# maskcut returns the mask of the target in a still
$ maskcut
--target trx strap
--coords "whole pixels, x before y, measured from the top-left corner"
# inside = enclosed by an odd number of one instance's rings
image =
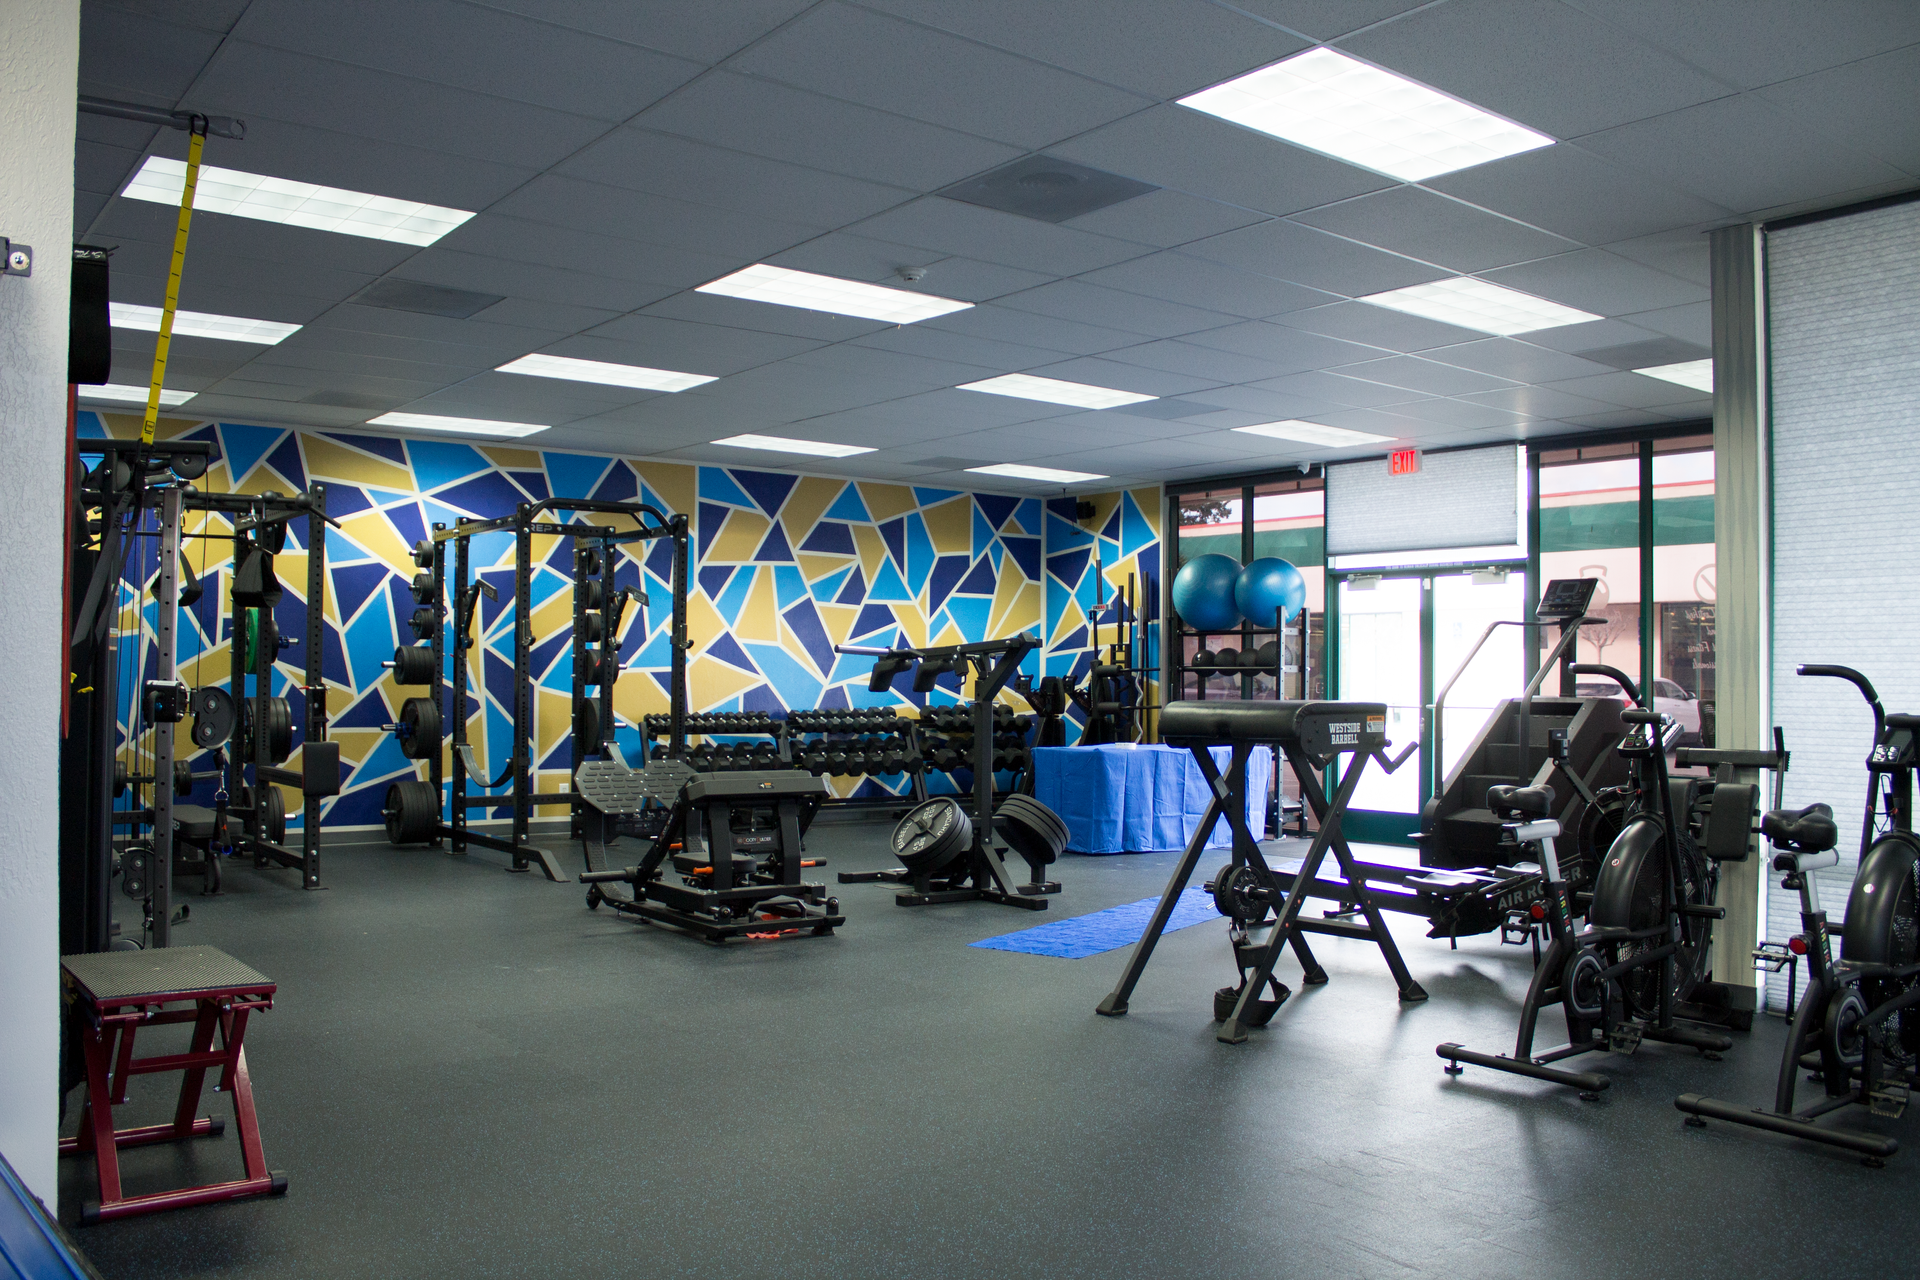
[[[151,379],[141,434],[142,446],[151,446],[154,440],[161,391],[165,374],[176,312],[180,279],[183,267],[203,147],[209,125],[206,116],[194,115],[191,122],[188,159]]]

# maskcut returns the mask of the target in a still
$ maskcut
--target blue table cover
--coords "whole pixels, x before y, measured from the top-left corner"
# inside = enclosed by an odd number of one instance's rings
[[[1036,798],[1060,815],[1069,827],[1069,851],[1093,854],[1183,849],[1190,840],[1212,797],[1189,750],[1152,744],[1114,744],[1100,746],[1035,749],[1033,753]],[[1247,822],[1255,839],[1264,839],[1273,757],[1269,750],[1254,750],[1248,762]],[[1208,840],[1209,849],[1231,844],[1230,826],[1221,818]],[[1223,774],[1231,760],[1231,747],[1221,746],[1209,750]]]

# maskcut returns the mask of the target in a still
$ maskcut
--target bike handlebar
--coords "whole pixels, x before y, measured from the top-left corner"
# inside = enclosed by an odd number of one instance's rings
[[[1885,728],[1885,713],[1876,691],[1868,678],[1856,670],[1846,666],[1827,664],[1802,664],[1796,667],[1796,674],[1803,676],[1831,677],[1846,680],[1858,689],[1867,702],[1874,716],[1875,728],[1874,739],[1877,744],[1883,735]]]

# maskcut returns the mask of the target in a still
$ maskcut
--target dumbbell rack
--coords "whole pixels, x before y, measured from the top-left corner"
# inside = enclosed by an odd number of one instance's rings
[[[1304,700],[1312,674],[1310,667],[1312,613],[1303,607],[1293,622],[1279,628],[1247,626],[1223,630],[1205,630],[1179,626],[1168,654],[1175,696],[1185,697],[1187,676],[1198,677],[1195,699],[1207,700],[1213,678],[1238,677],[1237,683],[1228,696],[1232,698],[1253,698],[1253,676],[1267,674],[1275,677],[1275,698],[1286,696],[1288,676],[1298,676],[1296,694]],[[1191,636],[1200,640],[1202,651],[1207,651],[1210,638],[1235,637],[1244,645],[1251,639],[1269,639],[1276,649],[1274,662],[1249,665],[1241,661],[1230,667],[1190,665],[1185,652],[1185,640]],[[1298,663],[1287,663],[1289,642],[1297,646]]]
[[[825,802],[832,807],[855,809],[897,807],[903,803],[918,804],[928,798],[923,773],[929,767],[922,725],[898,716],[893,707],[790,711],[785,724],[795,765],[814,773],[851,777],[879,777],[905,773],[911,781],[908,796],[893,795],[834,797]],[[845,755],[844,761],[835,762],[835,754]]]

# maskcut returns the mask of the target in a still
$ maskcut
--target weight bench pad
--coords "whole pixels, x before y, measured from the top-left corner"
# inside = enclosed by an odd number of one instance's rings
[[[202,843],[213,839],[215,827],[215,811],[202,806],[176,804],[172,810],[177,835],[184,841]]]

